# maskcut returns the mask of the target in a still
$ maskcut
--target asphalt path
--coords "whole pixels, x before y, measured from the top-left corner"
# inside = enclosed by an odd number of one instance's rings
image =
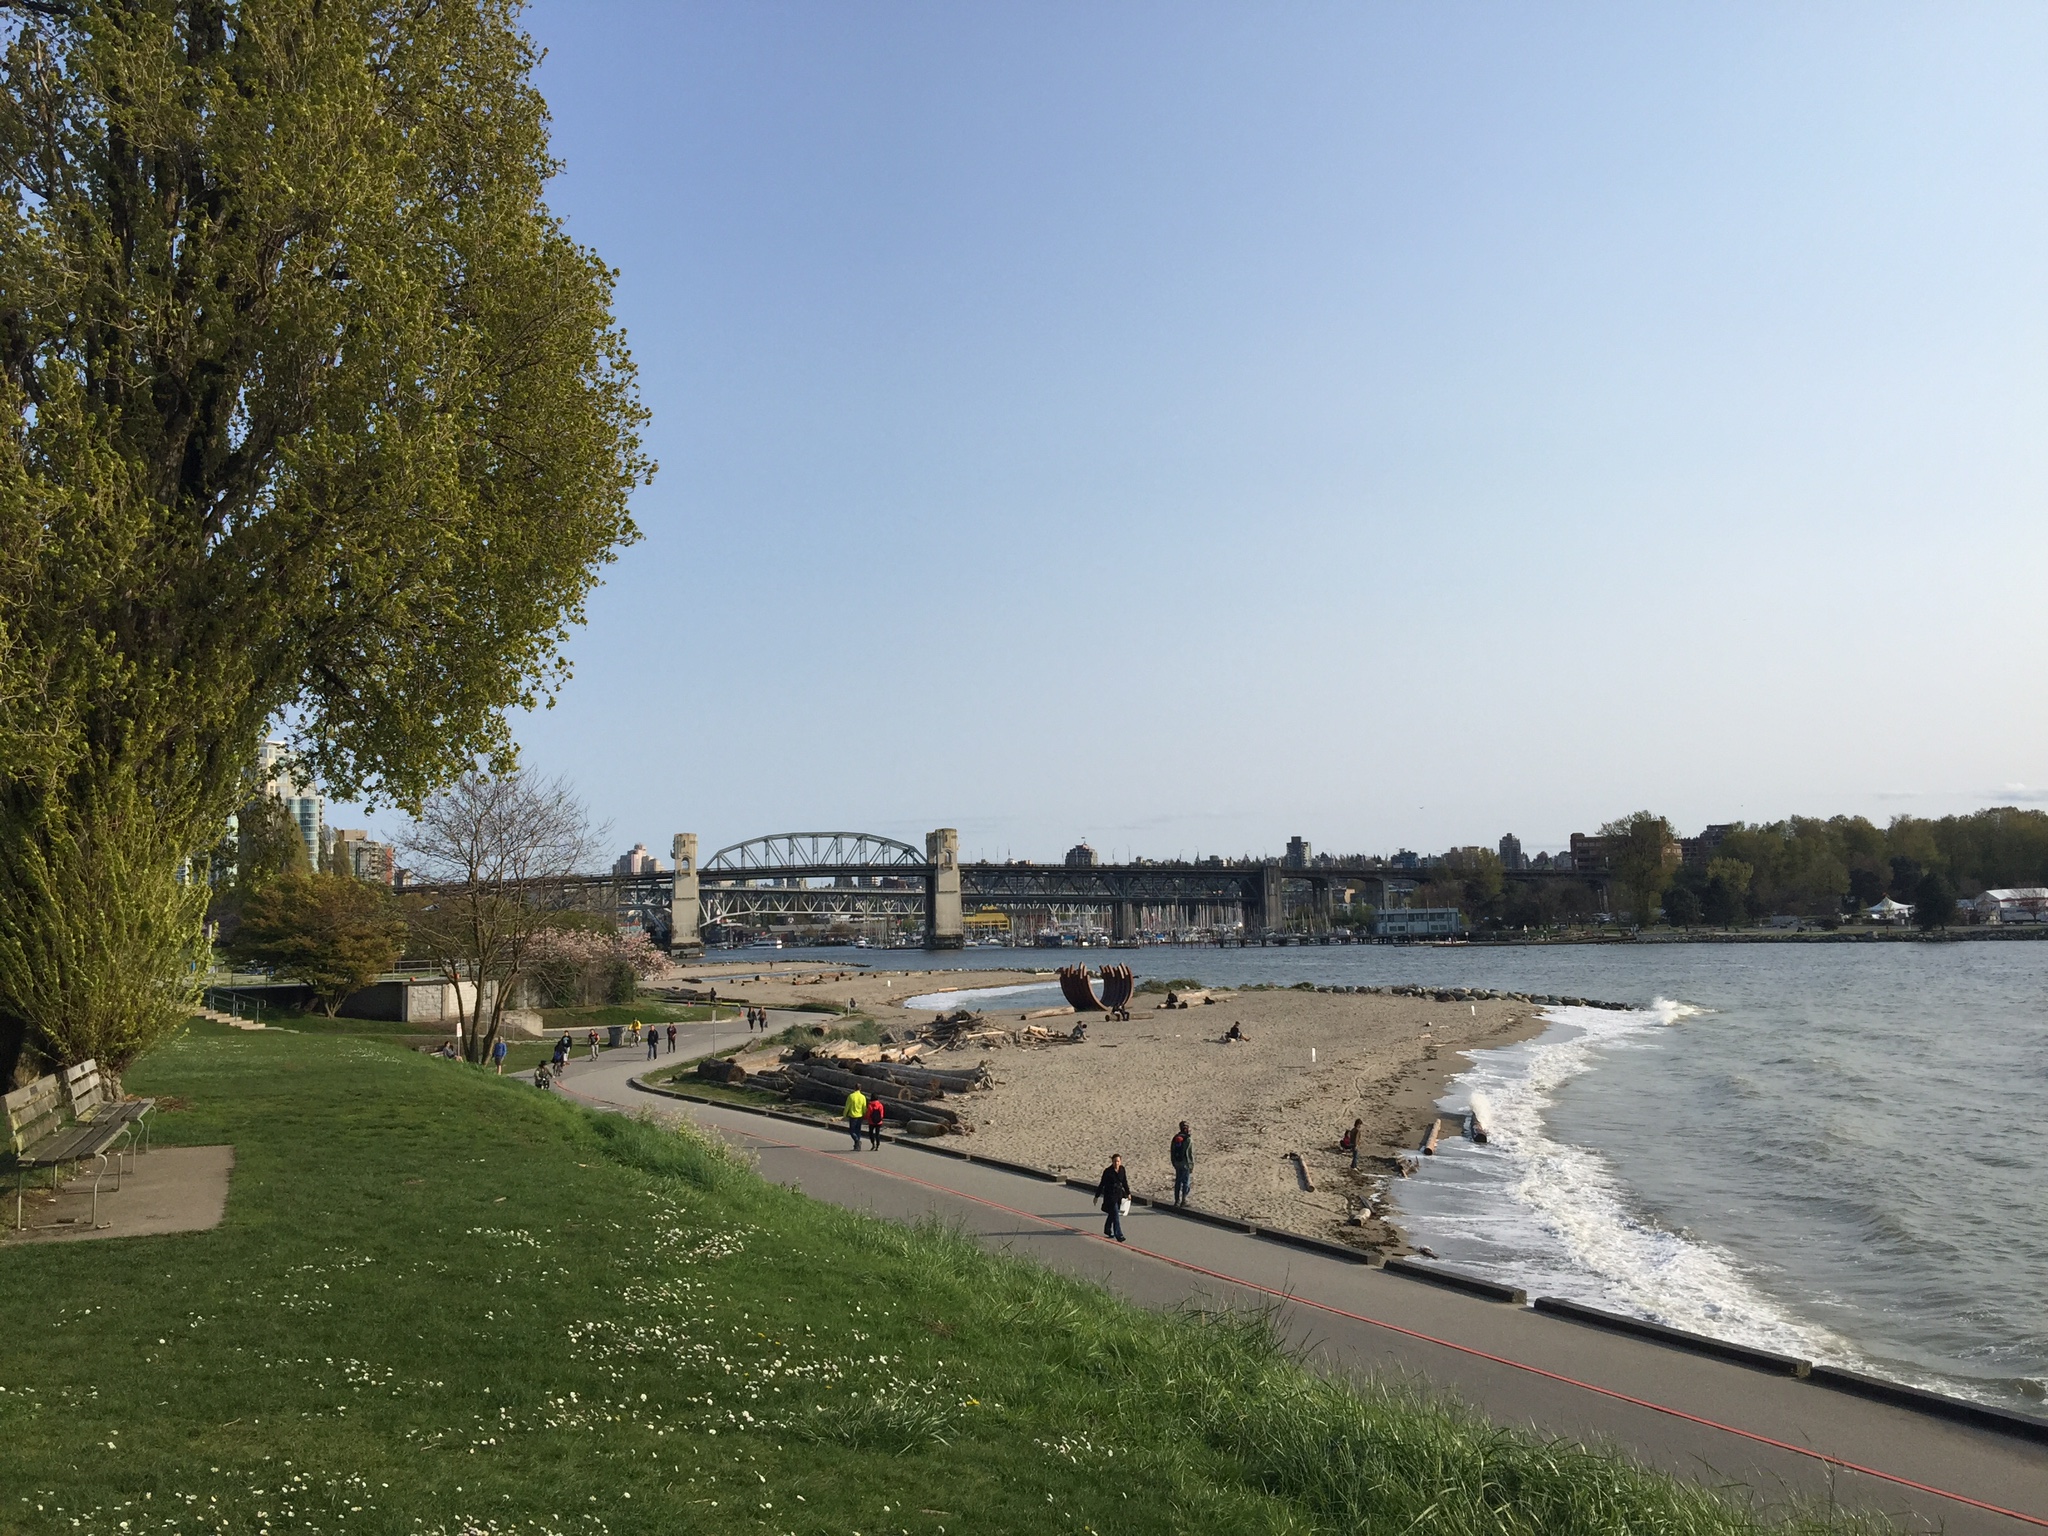
[[[572,1065],[562,1091],[600,1108],[692,1120],[751,1152],[764,1176],[827,1201],[904,1223],[935,1215],[991,1248],[1097,1282],[1146,1307],[1235,1305],[1272,1308],[1279,1328],[1317,1370],[1408,1379],[1465,1400],[1497,1422],[1579,1442],[1613,1444],[1646,1465],[1749,1494],[1764,1507],[1798,1499],[1883,1513],[1908,1531],[2015,1533],[2048,1530],[2048,1447],[1602,1330],[1135,1206],[1125,1221],[1126,1246],[1101,1237],[1102,1214],[1084,1191],[886,1141],[878,1151],[852,1152],[846,1133],[651,1095],[630,1082],[649,1066],[643,1050],[627,1047]],[[675,1057],[663,1050],[661,1065],[710,1052],[745,1036],[744,1024],[681,1026]],[[770,1031],[808,1015],[776,1011]]]

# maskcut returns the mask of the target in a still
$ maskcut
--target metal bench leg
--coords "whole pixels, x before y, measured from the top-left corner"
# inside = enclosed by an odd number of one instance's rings
[[[97,1202],[99,1197],[100,1183],[106,1171],[107,1155],[103,1152],[95,1154],[98,1167],[94,1176],[91,1211],[91,1225],[94,1230],[103,1229],[97,1220]],[[116,1158],[117,1176],[117,1191],[119,1187],[118,1154]]]

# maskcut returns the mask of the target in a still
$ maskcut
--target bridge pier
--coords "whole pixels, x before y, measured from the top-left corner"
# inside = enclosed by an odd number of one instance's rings
[[[1256,931],[1260,933],[1279,928],[1285,920],[1284,870],[1276,865],[1266,865],[1262,871],[1260,906],[1254,921],[1254,914],[1247,913],[1246,930],[1248,938]]]
[[[927,838],[926,915],[925,948],[929,950],[958,949],[964,947],[964,927],[957,829],[942,828],[929,833]]]
[[[701,932],[701,906],[698,863],[698,840],[696,834],[676,833],[671,841],[674,866],[672,881],[670,948],[671,955],[701,955],[703,951]]]
[[[1111,935],[1112,941],[1132,941],[1138,937],[1139,918],[1137,905],[1130,901],[1120,901],[1115,904],[1112,917]]]

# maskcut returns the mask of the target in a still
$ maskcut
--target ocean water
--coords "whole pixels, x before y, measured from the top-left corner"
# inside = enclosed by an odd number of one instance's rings
[[[1215,982],[1466,985],[1624,1001],[1629,1011],[1557,1008],[1539,1039],[1478,1054],[1442,1102],[1461,1107],[1477,1091],[1492,1111],[1488,1146],[1452,1139],[1394,1192],[1408,1231],[1446,1261],[1549,1293],[2048,1416],[2048,942],[1842,945],[1624,945],[1480,948],[1151,949],[1113,953],[1145,975]],[[875,967],[970,969],[1110,961],[1109,953],[978,950],[942,957],[867,951],[859,958]]]

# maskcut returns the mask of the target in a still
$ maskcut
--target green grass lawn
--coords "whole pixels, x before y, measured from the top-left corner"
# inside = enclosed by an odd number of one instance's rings
[[[582,1109],[516,1081],[342,1033],[286,1035],[198,1025],[130,1070],[128,1087],[178,1101],[160,1120],[159,1143],[232,1143],[237,1164],[224,1225],[206,1234],[0,1249],[0,1296],[10,1340],[0,1364],[0,1532],[616,1533],[1313,1532],[1726,1532],[1750,1527],[1718,1498],[1567,1447],[1538,1445],[1375,1387],[1356,1390],[1303,1373],[1274,1344],[1260,1317],[1155,1316],[932,1228],[908,1230],[808,1201],[700,1138]]]

